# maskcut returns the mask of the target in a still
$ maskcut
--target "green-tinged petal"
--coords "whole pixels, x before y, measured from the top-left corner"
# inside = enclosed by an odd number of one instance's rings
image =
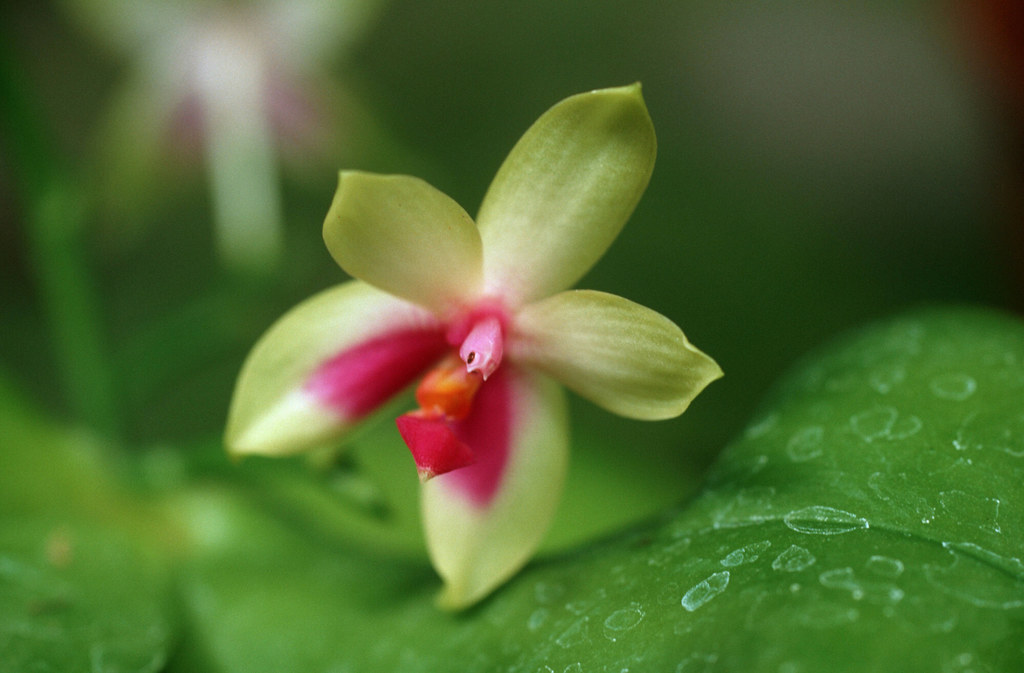
[[[355,280],[319,293],[285,314],[257,343],[242,368],[230,408],[226,436],[227,449],[235,454],[284,455],[315,447],[340,436],[373,410],[384,398],[406,386],[444,347],[443,332],[429,312]],[[350,382],[336,380],[345,375],[343,358],[361,348],[366,358],[350,360],[347,365],[356,383],[365,381],[369,384],[353,390]],[[400,347],[409,344],[412,348],[395,350],[394,338]],[[349,401],[344,396],[350,393],[355,397]],[[381,343],[386,350],[372,347]]]
[[[287,57],[294,63],[307,69],[313,69],[320,63],[327,62],[352,47],[357,40],[364,35],[385,4],[384,0],[306,0],[300,3],[293,0],[269,0],[260,6],[266,26],[274,26],[274,39],[287,46]]]
[[[480,236],[471,218],[455,201],[419,178],[344,171],[340,173],[338,189],[324,223],[323,235],[330,253],[346,272],[383,290],[441,313],[452,311],[479,295],[482,256]]]
[[[722,371],[712,359],[691,345],[679,327],[662,315],[621,297],[596,291],[568,291],[527,306],[517,316],[508,354],[518,364],[545,372],[582,396],[615,413],[636,419],[655,420],[678,416],[709,383],[722,375]]]
[[[570,287],[603,255],[631,214],[648,183],[657,151],[653,127],[637,83],[626,87],[600,90],[571,97],[550,108],[520,139],[499,170],[484,199],[477,219],[484,244],[486,289],[490,293],[505,297],[512,304],[533,300]]]
[[[568,460],[568,430],[564,394],[557,384],[541,376],[505,367],[482,387],[474,406],[474,414],[483,409],[491,426],[483,431],[505,436],[508,450],[500,466],[500,478],[493,483],[487,456],[479,456],[480,464],[433,478],[423,486],[422,505],[426,536],[431,559],[446,584],[438,602],[447,609],[461,609],[482,599],[520,569],[535,551],[553,518],[561,492]]]

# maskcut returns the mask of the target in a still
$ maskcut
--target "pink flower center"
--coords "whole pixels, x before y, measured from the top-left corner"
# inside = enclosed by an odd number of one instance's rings
[[[473,401],[482,384],[497,370],[502,361],[504,341],[504,327],[498,316],[490,311],[470,316],[471,321],[457,322],[449,333],[449,340],[461,337],[457,358],[448,357],[426,375],[417,388],[416,398],[419,409],[402,415],[396,421],[400,433],[413,455],[421,480],[425,481],[435,476],[473,464],[477,460],[472,447],[460,435],[461,421],[468,419],[473,411]]]
[[[501,324],[496,317],[488,317],[475,324],[461,345],[458,356],[465,362],[467,369],[470,373],[479,371],[484,381],[497,369],[501,361],[503,353],[503,337]]]

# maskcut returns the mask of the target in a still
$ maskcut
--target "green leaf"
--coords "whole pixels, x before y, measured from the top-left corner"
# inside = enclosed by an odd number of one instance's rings
[[[228,561],[198,560],[183,578],[185,610],[195,621],[194,655],[216,671],[392,670],[415,671],[763,671],[1019,671],[1024,663],[1024,464],[1024,326],[1016,320],[983,311],[953,310],[922,313],[873,327],[809,359],[780,385],[745,433],[727,449],[698,499],[640,530],[564,556],[534,563],[493,597],[464,615],[446,615],[431,605],[438,584],[424,564],[316,547],[294,534],[270,538],[262,553]],[[263,526],[254,518],[248,540]]]
[[[156,672],[162,670],[170,653],[173,630],[168,589],[162,567],[123,534],[107,527],[63,517],[6,516],[0,529],[0,673],[32,671],[63,673],[106,671]]]
[[[102,445],[83,433],[73,433],[47,422],[25,403],[0,371],[0,529],[0,673],[57,673],[133,671],[160,672],[169,656],[176,631],[166,564],[153,551],[174,542],[175,531],[144,502],[133,499],[111,478],[113,470]]]

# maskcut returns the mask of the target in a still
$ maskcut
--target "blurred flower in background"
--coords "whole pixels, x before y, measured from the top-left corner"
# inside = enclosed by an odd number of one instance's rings
[[[88,217],[89,243],[131,245],[127,255],[98,250],[99,287],[135,434],[160,441],[219,431],[234,372],[265,323],[337,273],[319,240],[318,224],[337,169],[356,166],[377,172],[407,171],[422,176],[471,209],[509,146],[545,101],[610,81],[644,80],[645,98],[659,122],[659,168],[626,236],[586,278],[588,287],[613,290],[678,319],[698,343],[710,343],[726,371],[741,371],[701,398],[715,422],[642,424],[612,419],[579,404],[572,433],[602,458],[585,475],[621,474],[618,446],[644,446],[633,466],[644,488],[621,489],[631,506],[608,496],[603,521],[679,500],[696,477],[749,416],[759,396],[789,363],[836,332],[922,302],[1008,303],[1005,232],[992,217],[993,146],[1006,140],[979,102],[977,79],[952,41],[951,4],[916,1],[852,6],[832,0],[801,0],[780,3],[647,0],[632,9],[610,0],[588,2],[586,10],[542,0],[507,5],[466,0],[394,0],[378,13],[376,3],[79,0],[60,0],[122,59],[119,63],[73,35],[47,2],[12,7],[11,46],[21,51],[55,137],[86,178],[104,176],[87,197],[108,207]],[[264,200],[284,189],[289,253],[303,260],[249,300],[214,268],[197,162],[205,158],[195,54],[215,43],[252,66],[269,90],[283,91],[274,107],[258,99],[274,172]],[[35,308],[12,281],[4,297],[29,327],[9,330],[0,345],[27,384],[48,392],[34,368],[40,361]],[[581,530],[595,517],[589,484],[575,500],[570,483],[561,530]],[[395,160],[391,142],[414,146],[430,166]],[[94,129],[96,107],[115,82],[120,87],[100,129]],[[97,156],[84,154],[85,138],[102,138]],[[373,101],[374,115],[359,116],[358,100]],[[392,131],[390,138],[372,137],[373,123]],[[124,236],[127,223],[146,240]]]
[[[204,164],[216,230],[216,244],[223,262],[233,270],[270,271],[281,253],[283,212],[280,184],[281,164],[300,157],[288,166],[310,170],[313,165],[334,164],[345,127],[335,86],[324,71],[364,31],[377,0],[295,0],[135,2],[130,0],[70,0],[69,9],[97,37],[132,60],[132,71],[112,102],[101,135],[100,179],[105,180],[103,199],[131,212],[166,177],[161,170],[171,163]]]

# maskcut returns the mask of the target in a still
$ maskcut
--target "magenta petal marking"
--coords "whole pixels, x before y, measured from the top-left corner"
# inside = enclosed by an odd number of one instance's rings
[[[403,439],[413,455],[421,480],[425,481],[436,476],[473,464],[475,460],[473,453],[468,446],[458,439],[446,420],[442,415],[427,416],[417,412],[400,415],[396,420],[396,424]]]
[[[486,507],[498,493],[508,464],[511,445],[511,430],[515,412],[513,391],[514,373],[504,366],[480,388],[474,400],[472,411],[465,419],[451,423],[452,428],[459,439],[472,449],[476,462],[470,466],[451,473],[446,479],[456,489],[460,491],[477,507]]]
[[[448,348],[443,330],[438,329],[408,329],[389,333],[346,349],[320,365],[306,382],[305,389],[310,392],[323,404],[335,410],[348,419],[357,419],[373,411],[408,385],[438,359]]]

